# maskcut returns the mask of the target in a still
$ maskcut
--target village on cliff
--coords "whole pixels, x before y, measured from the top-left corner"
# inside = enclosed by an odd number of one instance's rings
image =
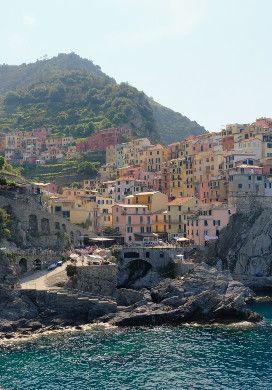
[[[158,144],[152,145],[148,139],[132,137],[130,130],[121,128],[106,129],[95,133],[86,140],[75,144],[73,137],[54,137],[45,129],[28,132],[18,132],[0,135],[0,149],[8,162],[12,163],[21,156],[19,161],[31,164],[43,164],[49,161],[61,161],[86,152],[101,150],[106,151],[106,164],[99,168],[98,178],[82,181],[80,188],[70,187],[59,188],[55,183],[36,183],[34,191],[41,193],[50,213],[56,216],[60,216],[75,224],[83,226],[93,236],[100,235],[114,238],[118,237],[118,242],[128,244],[145,242],[178,240],[199,245],[218,238],[221,229],[228,224],[230,216],[240,207],[246,207],[246,200],[255,195],[262,204],[272,196],[272,119],[262,117],[251,124],[229,124],[221,132],[190,136],[178,142],[165,146]],[[129,141],[122,144],[124,137]]]
[[[271,241],[269,234],[263,234],[263,224],[269,232],[272,189],[272,119],[261,118],[250,124],[231,124],[218,133],[205,133],[187,138],[170,145],[153,144],[146,138],[133,138],[130,130],[125,128],[112,128],[96,132],[87,139],[76,144],[71,137],[53,137],[48,129],[1,135],[0,147],[8,163],[13,164],[15,156],[21,155],[30,164],[43,164],[42,158],[47,153],[54,162],[69,159],[70,153],[82,154],[101,150],[106,154],[106,163],[99,168],[98,176],[67,187],[53,183],[33,183],[22,178],[13,184],[7,180],[0,185],[0,206],[10,234],[2,232],[1,249],[2,267],[0,285],[5,296],[0,329],[4,335],[26,326],[30,329],[58,328],[66,325],[86,323],[102,319],[115,325],[150,325],[166,323],[179,324],[188,321],[260,321],[260,317],[248,310],[247,302],[253,298],[250,288],[271,287],[269,250]]]

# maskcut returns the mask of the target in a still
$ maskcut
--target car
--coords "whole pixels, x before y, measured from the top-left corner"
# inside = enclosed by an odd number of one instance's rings
[[[56,269],[58,265],[57,266],[57,262],[54,262],[50,264],[47,269],[50,271]]]
[[[57,261],[57,267],[59,267],[63,265],[63,261],[61,260],[59,261]]]

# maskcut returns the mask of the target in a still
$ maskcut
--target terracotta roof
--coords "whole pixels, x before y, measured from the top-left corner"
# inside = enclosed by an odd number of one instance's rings
[[[168,205],[172,206],[173,205],[182,205],[189,201],[194,199],[194,197],[178,197],[173,200],[169,202],[168,201]]]
[[[166,149],[160,144],[155,144],[157,145],[153,145],[151,146],[147,149],[148,151],[154,149]]]

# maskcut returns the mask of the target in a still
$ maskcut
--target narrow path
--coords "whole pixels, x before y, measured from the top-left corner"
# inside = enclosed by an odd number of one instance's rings
[[[68,261],[61,266],[51,271],[45,270],[35,272],[29,275],[24,276],[20,279],[21,289],[28,289],[47,290],[51,288],[57,288],[56,284],[58,283],[67,282],[66,268]]]

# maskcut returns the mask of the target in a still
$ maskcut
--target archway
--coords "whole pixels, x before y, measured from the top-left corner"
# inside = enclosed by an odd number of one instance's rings
[[[27,259],[25,258],[21,258],[19,262],[19,270],[20,274],[23,274],[27,272]]]
[[[35,259],[33,262],[33,268],[36,270],[41,270],[42,266],[42,263],[40,259]]]
[[[70,233],[70,239],[72,246],[74,243],[74,233],[72,230]]]
[[[50,234],[50,227],[49,220],[46,218],[42,218],[41,223],[41,229],[42,233],[46,234]]]
[[[152,265],[148,262],[144,260],[140,259],[139,259],[131,261],[127,265],[125,271],[125,278],[123,278],[122,285],[118,286],[121,287],[129,288],[134,286],[135,282],[145,277],[152,269]]]
[[[29,216],[29,232],[33,235],[37,235],[38,233],[38,220],[36,215],[32,214],[30,215]]]

